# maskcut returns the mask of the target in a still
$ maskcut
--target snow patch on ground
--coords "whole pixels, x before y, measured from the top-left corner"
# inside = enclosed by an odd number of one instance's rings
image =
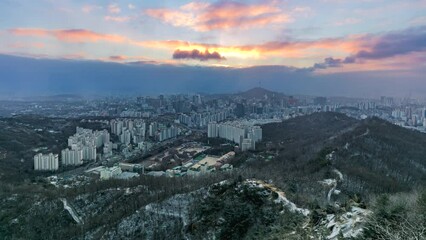
[[[320,184],[327,187],[331,187],[327,195],[327,200],[330,204],[331,202],[331,197],[334,193],[336,195],[340,194],[341,191],[337,189],[337,183],[343,181],[344,178],[342,173],[339,170],[335,169],[332,171],[337,175],[338,179],[325,179],[321,181],[319,181]]]
[[[364,224],[367,218],[371,213],[371,211],[354,206],[347,212],[338,216],[334,214],[329,214],[323,223],[331,232],[326,239],[331,240],[337,240],[340,233],[342,234],[344,238],[354,238],[358,236],[362,233]],[[332,187],[328,192],[327,197],[328,202],[331,204],[331,198],[332,194],[339,195],[341,191],[337,189],[338,182],[343,182],[344,178],[343,174],[339,170],[335,169],[332,171],[337,175],[337,179],[325,179],[318,182],[327,187]]]
[[[184,199],[189,196],[186,194],[178,194],[162,202],[161,204],[153,203],[146,205],[144,210],[148,212],[172,217],[181,218],[182,221],[184,226],[188,225],[189,219],[188,208],[190,204],[191,201],[187,199]]]
[[[347,142],[344,147],[345,150],[348,150],[350,145],[348,142]]]
[[[338,239],[338,236],[341,232],[344,238],[354,238],[358,236],[362,233],[364,223],[369,215],[371,214],[371,210],[364,209],[357,207],[353,206],[350,211],[343,214],[336,218],[334,214],[327,215],[326,223],[326,227],[331,230],[331,234],[327,236],[327,239],[334,240]]]
[[[67,210],[76,223],[80,224],[84,223],[82,219],[75,213],[74,209],[70,206],[65,198],[64,198],[59,199],[63,202],[64,208],[66,210]]]
[[[280,203],[291,212],[296,212],[306,216],[310,214],[310,211],[307,209],[300,208],[296,206],[297,205],[290,201],[285,197],[285,193],[273,185],[264,182],[259,180],[246,180],[246,182],[250,184],[259,188],[263,188],[272,192],[274,192],[278,194],[278,198],[273,201],[276,203]]]
[[[343,175],[339,170],[335,169],[334,168],[333,172],[336,173],[339,178],[340,181],[343,181],[344,177],[343,179]]]
[[[334,179],[325,179],[321,181],[318,182],[321,184],[325,186],[333,186],[338,182]]]

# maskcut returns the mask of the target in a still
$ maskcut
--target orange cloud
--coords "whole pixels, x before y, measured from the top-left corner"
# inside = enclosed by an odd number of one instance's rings
[[[188,51],[197,50],[201,52],[208,50],[215,52],[219,52],[222,55],[229,57],[238,57],[242,58],[249,57],[259,57],[260,52],[255,49],[243,49],[242,46],[226,46],[215,44],[194,43],[185,41],[173,40],[167,41],[149,41],[141,42],[142,46],[153,48],[170,49],[174,50],[179,49],[182,51]]]
[[[126,44],[146,48],[151,48],[164,49],[174,53],[178,48],[181,52],[188,53],[196,52],[201,53],[217,53],[221,58],[230,60],[231,63],[233,58],[237,58],[247,60],[263,60],[267,61],[270,57],[288,61],[292,59],[303,60],[304,64],[316,63],[327,57],[331,57],[341,59],[350,56],[354,56],[358,53],[366,54],[370,52],[374,46],[378,46],[382,39],[380,35],[376,36],[372,35],[366,36],[367,35],[350,36],[342,38],[322,39],[305,41],[301,40],[297,41],[278,41],[247,45],[231,45],[209,44],[176,40],[162,41],[142,41],[136,40],[120,35],[104,34],[82,29],[53,30],[17,28],[9,30],[10,33],[20,36],[51,37],[55,38],[59,41],[72,43],[93,42],[97,42],[102,41],[121,44]],[[119,61],[125,59],[116,57],[108,60]]]
[[[178,65],[182,64],[180,63],[175,60],[171,59],[159,60],[154,60],[143,56],[139,56],[119,55],[115,55],[104,58],[99,58],[96,60],[111,62],[121,63],[142,64],[150,64],[161,65],[165,64],[172,65]]]
[[[213,44],[194,43],[190,42],[173,40],[169,41],[147,41],[142,43],[145,47],[171,49],[177,49],[189,51],[195,49],[199,51],[203,51],[208,50],[218,52],[226,57],[255,58],[260,58],[266,55],[271,55],[290,58],[296,58],[321,56],[328,55],[330,51],[338,52],[343,56],[356,52],[362,49],[361,43],[358,38],[349,38],[347,39],[324,39],[312,41],[305,41],[283,42],[278,41],[252,45],[239,45],[229,46]]]
[[[216,52],[227,58],[232,57],[244,59],[260,59],[268,56],[272,56],[288,58],[321,58],[332,55],[338,57],[343,57],[357,52],[361,50],[368,50],[367,46],[363,46],[360,40],[364,36],[355,36],[346,38],[326,39],[307,41],[283,41],[267,42],[262,44],[244,45],[229,45],[209,44],[192,42],[175,40],[165,41],[140,41],[128,38],[120,35],[104,34],[82,29],[53,30],[17,28],[9,30],[11,34],[22,36],[53,37],[60,41],[67,42],[97,42],[101,41],[126,44],[147,48],[152,48],[165,49],[173,51],[179,49],[182,51],[191,51],[196,50],[203,53],[207,50],[212,52]]]
[[[26,48],[36,48],[40,49],[45,48],[45,44],[43,43],[38,42],[30,43],[16,42],[18,43],[9,44],[8,47],[17,49]]]
[[[53,37],[60,41],[69,42],[95,42],[102,41],[113,42],[118,43],[127,41],[127,38],[123,37],[119,35],[103,34],[83,29],[50,30],[42,29],[36,29],[18,28],[16,29],[10,29],[9,32],[15,35],[24,36],[49,37],[47,36]]]
[[[88,59],[86,53],[82,52],[73,53],[67,54],[62,54],[53,55],[38,53],[29,53],[17,52],[13,52],[7,51],[9,52],[2,52],[2,54],[4,54],[16,56],[31,58],[40,59],[57,59],[76,60],[84,60]]]
[[[46,36],[48,35],[47,30],[43,29],[31,29],[21,28],[17,28],[15,29],[10,29],[9,32],[15,35],[26,36]]]
[[[279,24],[289,22],[292,20],[290,16],[284,13],[282,9],[278,7],[276,3],[269,1],[257,4],[248,4],[230,1],[221,1],[214,4],[194,2],[181,6],[179,10],[165,9],[149,9],[145,11],[146,14],[152,17],[174,26],[187,27],[191,28],[197,31],[205,31],[223,29],[243,28],[243,29],[263,27],[270,24]]]

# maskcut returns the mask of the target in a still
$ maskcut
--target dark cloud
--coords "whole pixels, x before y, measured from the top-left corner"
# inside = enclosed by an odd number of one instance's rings
[[[43,59],[26,58],[0,54],[0,77],[2,84],[0,91],[0,98],[7,95],[16,96],[24,96],[45,95],[67,93],[107,95],[113,94],[140,95],[153,95],[158,94],[199,92],[210,93],[236,92],[258,86],[261,80],[261,86],[276,91],[293,94],[355,96],[369,96],[392,95],[404,96],[410,93],[414,95],[423,96],[426,91],[425,78],[426,70],[422,68],[411,71],[409,75],[403,72],[391,71],[359,72],[328,74],[315,74],[292,67],[278,66],[259,66],[247,68],[228,68],[155,64],[147,62],[128,63],[124,64],[98,61]],[[21,71],[24,65],[26,71]]]
[[[196,49],[195,49],[191,51],[184,51],[177,49],[173,54],[173,59],[193,59],[203,61],[214,60],[218,60],[218,61],[222,60],[226,60],[226,58],[222,56],[217,52],[216,51],[211,53],[207,50],[204,51],[206,52],[202,52]]]
[[[123,56],[117,56],[119,55],[115,56],[110,56],[109,59],[113,61],[123,61],[127,59]]]
[[[369,50],[362,50],[354,54],[343,59],[338,59],[330,57],[329,58],[325,58],[323,62],[315,64],[311,67],[303,70],[313,71],[317,69],[324,69],[332,67],[339,67],[345,64],[349,64],[354,63],[358,60],[376,60],[417,52],[426,51],[426,26],[421,27],[412,28],[377,36],[370,35],[362,38],[361,41],[362,45]]]
[[[320,63],[317,63],[312,67],[306,69],[312,71],[314,70],[319,69],[324,69],[334,67],[339,67],[345,64],[355,63],[356,59],[355,57],[350,56],[343,59],[334,58],[330,57],[324,59],[324,62]]]
[[[324,59],[324,62],[320,63],[316,63],[314,66],[314,68],[319,69],[323,69],[331,67],[337,67],[341,66],[343,61],[341,59],[337,59],[330,57]]]
[[[320,69],[325,69],[335,67],[339,67],[347,63],[351,63],[355,62],[355,59],[351,57],[348,57],[344,59],[341,59],[329,57],[327,58],[325,58],[323,62],[319,63],[315,63],[312,67],[303,68],[299,69],[299,71],[304,72],[309,72],[314,71]]]
[[[374,37],[365,37],[366,45],[370,50],[366,51],[359,51],[355,56],[356,58],[361,59],[379,59],[391,57],[398,55],[406,54],[414,52],[426,51],[426,26],[419,27],[407,29],[402,31],[389,33],[376,38]]]

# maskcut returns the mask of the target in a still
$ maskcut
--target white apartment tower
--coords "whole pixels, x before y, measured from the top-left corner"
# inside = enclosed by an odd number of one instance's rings
[[[71,165],[78,166],[76,165],[80,165],[84,162],[82,162],[83,156],[83,150],[79,149],[75,149],[71,150],[67,148],[61,151],[61,159],[62,165],[66,166]]]
[[[260,126],[256,126],[244,124],[240,122],[230,122],[222,123],[210,122],[208,125],[207,134],[209,138],[214,138],[216,137],[223,138],[238,144],[241,148],[243,152],[251,149],[255,150],[255,143],[262,141],[262,130]]]
[[[34,156],[34,170],[43,171],[51,171],[58,170],[58,156],[59,155],[50,153],[51,154],[42,154],[40,153]]]

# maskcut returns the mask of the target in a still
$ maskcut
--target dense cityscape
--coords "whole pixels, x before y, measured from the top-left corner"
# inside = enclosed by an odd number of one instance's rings
[[[9,163],[13,170],[0,176],[4,180],[23,179],[38,182],[67,194],[96,186],[127,185],[137,183],[133,188],[116,188],[125,195],[139,196],[142,186],[150,181],[163,181],[168,178],[176,184],[180,181],[185,181],[185,186],[197,179],[226,179],[243,175],[262,174],[276,170],[262,170],[261,165],[274,167],[288,150],[287,144],[295,144],[296,157],[305,156],[296,150],[306,134],[308,142],[324,134],[319,140],[336,142],[336,148],[322,147],[319,157],[327,164],[315,167],[320,169],[326,166],[334,177],[318,180],[325,177],[320,175],[311,180],[297,180],[303,185],[317,182],[315,189],[323,188],[330,189],[326,197],[321,200],[327,207],[334,203],[334,208],[343,211],[338,204],[343,195],[337,187],[350,189],[355,192],[373,191],[360,186],[357,179],[343,173],[344,165],[328,164],[349,157],[341,154],[350,153],[349,159],[364,154],[366,158],[380,159],[377,150],[365,154],[370,144],[377,144],[385,153],[394,146],[377,137],[384,133],[387,138],[401,134],[390,126],[405,129],[401,141],[412,132],[422,139],[426,131],[426,102],[420,99],[400,98],[384,96],[372,99],[308,96],[293,96],[257,87],[243,92],[213,95],[197,94],[176,94],[172,95],[87,98],[75,95],[59,95],[29,99],[11,99],[0,102],[1,123],[4,131],[16,132],[16,136],[7,134],[11,139],[0,150],[0,158]],[[355,202],[347,212],[328,214],[321,223],[314,225],[310,236],[322,236],[331,239],[358,237],[365,231],[365,226],[372,215],[370,210]],[[304,208],[299,207],[268,182],[257,180],[244,180],[237,188],[259,189],[252,194],[270,198],[258,191],[268,191],[279,196],[277,203],[298,216],[312,217],[316,215],[300,202]],[[87,198],[80,195],[74,200],[64,196],[59,199],[75,226],[84,226],[90,229],[92,225],[85,224],[84,220],[90,212],[78,202]],[[194,210],[177,211],[182,201],[196,198],[184,195],[181,201],[167,200],[157,207],[168,212],[166,222],[198,212]],[[390,175],[386,170],[380,178],[399,179],[403,182],[412,181],[414,172],[402,176],[399,169]],[[398,146],[396,155],[390,158],[400,159],[406,148]],[[160,223],[159,214],[152,220],[137,224]],[[156,205],[146,205],[143,214],[149,214]],[[305,166],[286,174],[292,176],[302,169],[310,168],[311,163]],[[93,207],[106,203],[111,197],[103,197]],[[42,137],[32,145],[24,138]],[[423,172],[420,162],[408,162],[419,167],[417,171]],[[415,160],[420,146],[411,150]],[[315,147],[301,144],[301,151]],[[374,160],[373,169],[383,164]],[[182,227],[180,223],[172,227],[176,231]],[[340,128],[346,124],[355,124],[347,128]],[[347,133],[353,140],[344,140]],[[358,150],[358,144],[368,144]],[[133,229],[132,225],[125,225],[125,229]],[[220,183],[228,190],[228,183]],[[147,235],[157,228],[149,228]],[[314,201],[322,198],[317,194]],[[277,170],[277,179],[282,174]],[[368,170],[364,177],[368,179]],[[358,220],[352,221],[355,216]]]
[[[162,95],[151,97],[107,97],[89,101],[75,96],[54,96],[55,100],[17,100],[4,102],[0,111],[4,117],[34,114],[54,118],[81,119],[80,122],[96,122],[103,126],[99,130],[76,127],[74,135],[68,137],[68,147],[58,152],[52,152],[48,149],[34,149],[34,171],[59,171],[61,176],[65,175],[76,179],[79,174],[90,176],[95,173],[100,179],[137,177],[141,174],[172,177],[233,169],[228,162],[236,153],[256,149],[256,144],[262,141],[262,125],[318,112],[340,112],[357,119],[364,119],[378,117],[399,126],[421,132],[426,132],[426,103],[418,99],[383,97],[376,99],[357,99],[330,97],[291,96],[274,92],[259,87],[241,93],[211,96],[196,94]],[[222,139],[226,145],[232,146],[232,150],[220,156],[204,154],[209,148],[208,139]],[[66,169],[80,168],[83,164],[85,170],[68,175]],[[172,151],[161,147],[175,145],[181,143]],[[51,131],[48,126],[37,131]]]

